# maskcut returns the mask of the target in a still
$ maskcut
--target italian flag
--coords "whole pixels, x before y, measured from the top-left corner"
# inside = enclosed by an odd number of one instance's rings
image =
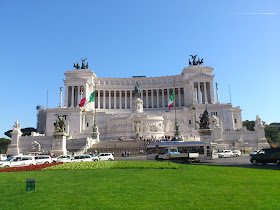
[[[169,110],[171,110],[171,108],[173,104],[174,98],[174,90],[173,90],[169,100],[168,103]]]
[[[91,102],[94,102],[95,100],[95,89],[91,94],[88,100],[87,100],[85,96],[83,99],[82,98],[80,103],[79,106],[82,107],[86,105]]]

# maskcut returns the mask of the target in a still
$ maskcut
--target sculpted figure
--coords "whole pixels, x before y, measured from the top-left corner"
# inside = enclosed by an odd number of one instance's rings
[[[66,115],[62,115],[56,114],[58,116],[58,120],[56,120],[56,122],[54,124],[55,128],[55,132],[64,132],[65,130],[65,120],[64,120]]]
[[[82,62],[82,66],[81,69],[86,69],[85,60],[86,62],[87,58],[83,59],[81,57]]]
[[[193,60],[192,65],[197,65],[196,60],[197,55],[193,56],[194,55],[189,55],[191,56]]]
[[[140,131],[140,123],[139,122],[135,122],[135,131],[138,132]]]
[[[220,127],[219,117],[218,117],[214,115],[212,116],[213,126],[216,127]]]
[[[20,129],[21,127],[18,121],[19,120],[15,121],[14,129],[15,128],[16,129]]]
[[[256,115],[256,117],[255,124],[258,125],[263,125],[263,122],[262,124],[261,119],[259,115]]]
[[[141,98],[141,92],[140,87],[137,81],[136,83],[134,91],[135,97],[136,98]]]

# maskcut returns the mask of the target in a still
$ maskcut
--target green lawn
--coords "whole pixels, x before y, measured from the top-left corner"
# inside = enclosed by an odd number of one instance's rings
[[[120,169],[70,170],[42,171],[18,172],[0,173],[1,198],[0,209],[223,209],[280,209],[280,170],[268,170],[196,165],[189,165],[179,164],[180,169],[140,169],[136,167],[135,169],[130,165],[129,169]],[[25,192],[26,178],[36,178],[36,192]],[[134,164],[130,162],[121,162],[120,165]],[[139,164],[142,165],[149,164],[149,162]],[[158,164],[168,164],[166,161]]]

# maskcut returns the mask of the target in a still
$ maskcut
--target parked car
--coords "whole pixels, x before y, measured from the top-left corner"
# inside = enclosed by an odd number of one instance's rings
[[[233,156],[234,157],[242,156],[241,155],[241,151],[239,150],[232,150]]]
[[[36,165],[37,163],[34,156],[22,155],[20,156],[11,156],[6,159],[7,160],[1,161],[0,162],[0,167],[15,167],[31,165]]]
[[[92,161],[99,161],[98,155],[90,154],[91,158],[92,156]]]
[[[54,157],[52,157],[53,164],[54,163],[58,163],[59,159],[62,155]]]
[[[0,154],[0,161],[6,160],[7,158],[6,154]]]
[[[57,160],[57,162],[63,162],[61,163],[71,162],[73,158],[71,156],[67,155],[63,155],[59,156],[59,158]]]
[[[99,161],[113,161],[114,159],[113,155],[111,154],[113,153],[101,153],[98,155]]]
[[[252,156],[258,153],[260,150],[255,150],[253,151],[248,155]]]
[[[85,162],[92,161],[92,157],[88,154],[84,154],[80,155],[77,155],[72,158],[72,162]]]
[[[52,157],[48,155],[37,155],[39,156],[35,156],[35,161],[36,159],[37,164],[48,164],[53,162],[52,159]]]
[[[264,164],[271,163],[277,163],[280,159],[280,148],[271,148],[267,149],[263,149],[261,150],[256,154],[251,157],[250,161],[252,164],[256,164],[260,163]]]
[[[278,160],[276,164],[277,164],[278,168],[280,168],[280,160]]]
[[[220,158],[229,157],[233,157],[233,154],[231,150],[223,150],[219,152],[218,153],[218,157]]]

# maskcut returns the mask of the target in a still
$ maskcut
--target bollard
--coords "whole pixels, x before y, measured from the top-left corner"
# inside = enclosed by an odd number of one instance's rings
[[[34,178],[30,178],[26,180],[26,190],[27,192],[36,191],[36,179]]]

